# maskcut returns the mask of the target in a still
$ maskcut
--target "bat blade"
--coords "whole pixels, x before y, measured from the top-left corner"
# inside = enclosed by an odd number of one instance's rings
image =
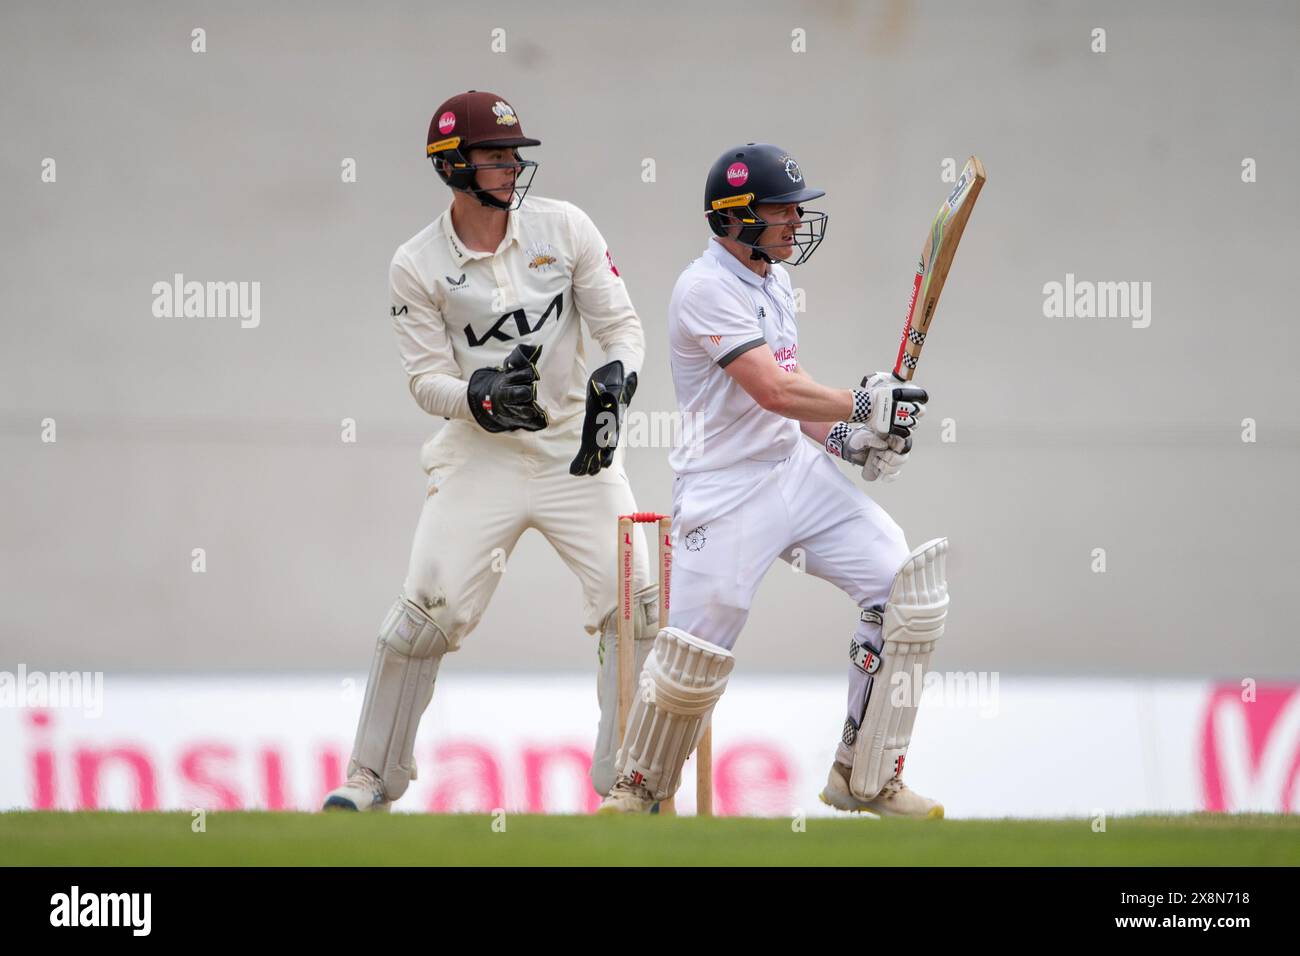
[[[964,229],[986,177],[982,163],[976,156],[970,156],[956,183],[939,210],[923,243],[914,280],[908,311],[893,372],[894,376],[901,381],[911,380],[927,337],[937,304]]]

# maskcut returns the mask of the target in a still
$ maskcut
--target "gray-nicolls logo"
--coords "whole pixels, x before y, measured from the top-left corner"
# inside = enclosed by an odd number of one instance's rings
[[[56,893],[51,898],[50,925],[56,927],[130,927],[134,936],[148,936],[151,930],[151,893],[82,893],[78,885],[73,885],[68,893]]]

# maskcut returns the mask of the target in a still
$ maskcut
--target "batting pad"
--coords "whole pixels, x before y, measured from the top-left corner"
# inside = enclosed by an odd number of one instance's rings
[[[648,787],[659,800],[674,795],[679,786],[683,765],[697,744],[735,664],[732,653],[677,628],[665,627],[658,632],[652,651],[645,664],[629,717],[626,736],[618,755],[619,772]]]
[[[949,600],[945,569],[948,539],[939,537],[920,546],[909,555],[895,577],[883,616],[881,658],[854,745],[854,759],[850,782],[851,794],[866,801],[874,798],[894,775],[901,773],[910,739],[929,661],[935,642],[943,635]]]

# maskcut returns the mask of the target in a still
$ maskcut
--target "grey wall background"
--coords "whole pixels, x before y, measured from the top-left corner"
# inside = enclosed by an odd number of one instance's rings
[[[581,204],[603,229],[646,325],[649,354],[636,409],[673,408],[663,318],[672,281],[706,241],[698,207],[704,170],[725,145],[751,139],[785,144],[828,195],[829,239],[794,279],[807,293],[800,357],[818,379],[842,385],[891,362],[921,235],[943,194],[940,161],[979,153],[990,176],[954,268],[919,379],[932,390],[931,413],[903,479],[874,493],[917,543],[939,533],[951,537],[953,603],[941,666],[1025,672],[1279,677],[1298,673],[1290,613],[1298,570],[1295,489],[1300,459],[1295,307],[1298,5],[1296,3],[860,3],[460,4],[5,3],[0,40],[3,325],[0,344],[0,666],[190,669],[293,667],[365,669],[377,624],[400,585],[423,488],[417,448],[436,425],[410,399],[387,318],[386,266],[394,248],[440,212],[449,198],[422,155],[431,110],[452,91],[485,87],[507,96],[542,145],[535,191]],[[595,652],[578,625],[579,589],[538,534],[519,546],[494,603],[454,666],[587,668]],[[854,609],[832,587],[775,566],[739,645],[742,669],[839,671]],[[153,318],[151,285],[179,271],[189,279],[262,282],[262,327],[243,331],[235,320]],[[1044,319],[1042,286],[1070,272],[1093,281],[1151,281],[1153,321]],[[632,449],[627,462],[642,507],[667,508],[671,476],[662,449]],[[358,444],[339,442],[342,418],[358,420]],[[193,547],[207,548],[208,573],[190,573]],[[1090,52],[1091,28],[1106,28],[1108,53]],[[359,182],[340,182],[343,158],[357,159]],[[58,420],[58,443],[40,442],[44,417]],[[207,53],[190,53],[192,28],[207,30]],[[490,52],[492,28],[507,29],[507,53]],[[1243,157],[1258,161],[1258,183],[1240,181]],[[1258,420],[1258,442],[1241,442],[1242,418]],[[957,442],[940,442],[940,419],[955,418]],[[807,30],[807,54],[790,52],[793,28]],[[57,183],[40,182],[43,158],[57,160]],[[657,160],[657,182],[640,181],[644,157]],[[1096,547],[1107,549],[1107,573],[1091,572]]]

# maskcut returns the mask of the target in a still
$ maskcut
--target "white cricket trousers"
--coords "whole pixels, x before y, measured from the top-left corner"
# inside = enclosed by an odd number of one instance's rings
[[[478,624],[501,578],[506,560],[523,532],[531,527],[541,532],[582,585],[582,624],[588,634],[599,634],[597,694],[601,712],[592,772],[593,787],[603,796],[612,784],[616,737],[617,656],[613,617],[617,599],[617,516],[637,510],[623,464],[623,448],[618,449],[613,465],[594,476],[573,476],[567,471],[580,446],[582,414],[538,432],[487,433],[473,422],[451,421],[422,449],[422,465],[429,476],[428,492],[417,524],[403,595],[424,609],[442,629],[453,651]],[[652,584],[646,541],[639,525],[635,530],[634,587],[640,592]],[[546,629],[555,629],[553,604],[521,610],[512,620],[523,630],[544,621]],[[638,667],[652,641],[640,639]],[[656,594],[646,593],[643,602],[653,608]],[[564,627],[573,618],[563,615]]]
[[[801,438],[794,452],[783,461],[746,461],[724,469],[678,475],[674,488],[674,557],[670,624],[730,651],[744,626],[757,587],[776,558],[801,565],[803,571],[828,581],[845,592],[860,609],[855,629],[845,626],[853,641],[881,652],[880,625],[873,615],[860,613],[886,602],[894,577],[910,553],[903,532],[890,516],[844,473],[824,450]],[[871,677],[853,663],[850,654],[847,722],[860,722]],[[836,758],[851,762],[851,751],[842,742]]]

